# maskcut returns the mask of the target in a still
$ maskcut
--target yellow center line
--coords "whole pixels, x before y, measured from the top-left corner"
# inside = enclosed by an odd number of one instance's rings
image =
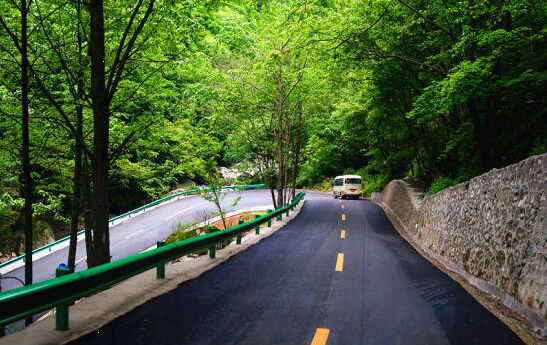
[[[143,231],[145,229],[141,229],[137,231],[126,236],[125,239],[129,238]]]
[[[345,205],[343,203],[341,206],[342,209],[345,209]]]
[[[343,271],[344,255],[343,253],[338,253],[337,260],[335,268],[335,271],[340,272],[342,272]]]
[[[198,204],[197,204],[193,206],[185,208],[165,218],[164,219],[164,220],[168,220],[181,214],[191,209],[202,205],[207,204],[207,202],[203,202]]]
[[[88,257],[86,256],[83,257],[75,262],[75,264],[77,264],[83,261]]]
[[[340,238],[345,238],[346,236],[346,230],[344,229],[341,230]]]
[[[310,345],[325,345],[327,341],[329,334],[329,329],[323,328],[317,328],[313,339]]]
[[[344,213],[343,213],[341,218],[343,222],[344,221],[346,220],[346,217]]]

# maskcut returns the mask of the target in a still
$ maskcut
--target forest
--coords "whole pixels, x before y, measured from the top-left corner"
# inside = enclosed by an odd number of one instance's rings
[[[109,261],[108,219],[168,194],[172,190],[198,185],[219,184],[218,167],[231,167],[243,173],[239,177],[222,183],[265,183],[272,191],[274,206],[283,206],[294,194],[295,188],[327,189],[333,176],[344,173],[358,174],[363,177],[365,194],[381,190],[391,179],[406,178],[430,193],[547,150],[545,2],[527,0],[217,0],[0,0],[0,252],[28,255],[49,227],[57,239],[85,228],[89,267]]]

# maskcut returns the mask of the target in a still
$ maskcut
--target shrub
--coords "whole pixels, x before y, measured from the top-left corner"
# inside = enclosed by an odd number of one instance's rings
[[[441,176],[439,176],[434,180],[430,187],[429,194],[433,195],[440,191],[445,189],[456,184],[457,182],[447,177]]]
[[[170,234],[165,241],[167,245],[168,244],[169,244],[177,242],[193,237],[195,237],[197,234],[195,229],[191,229],[193,230],[188,230],[176,231]]]

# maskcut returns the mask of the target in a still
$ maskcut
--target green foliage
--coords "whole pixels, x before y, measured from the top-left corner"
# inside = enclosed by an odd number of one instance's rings
[[[15,223],[18,218],[20,210],[23,208],[24,203],[23,199],[15,199],[7,193],[3,193],[0,197],[0,250],[2,250],[9,244],[8,241],[12,235],[12,227]]]
[[[165,239],[166,244],[169,244],[177,242],[191,238],[197,236],[197,229],[185,230],[180,230],[179,228],[179,230],[172,233],[168,236],[166,240]]]
[[[435,178],[429,190],[429,194],[433,195],[440,191],[452,186],[456,184],[456,181],[453,180],[447,177],[442,176],[438,176],[440,177]]]
[[[64,194],[54,195],[43,190],[39,190],[37,194],[40,196],[40,201],[36,202],[33,206],[33,217],[38,218],[42,217],[46,214],[52,215],[55,220],[62,222],[68,225],[69,223],[69,218],[62,215],[63,207],[63,202],[66,197]]]
[[[326,41],[317,47],[319,51],[335,52],[327,59],[313,62],[319,66],[328,66],[327,82],[321,91],[326,100],[312,99],[318,103],[329,102],[329,107],[314,113],[314,118],[309,122],[305,161],[298,180],[299,184],[310,186],[329,177],[358,170],[363,178],[365,194],[379,190],[391,179],[417,176],[429,182],[439,176],[449,176],[457,181],[466,180],[492,168],[504,166],[532,155],[545,152],[547,133],[544,90],[547,85],[547,74],[544,63],[546,57],[544,24],[546,4],[517,1],[508,4],[486,1],[475,2],[471,8],[464,2],[413,1],[411,10],[399,2],[383,1],[337,3],[314,21],[323,29]],[[339,39],[332,38],[331,32],[343,33]]]
[[[215,174],[209,174],[206,179],[207,184],[208,188],[201,190],[201,194],[202,198],[212,203],[215,207],[217,211],[216,213],[220,216],[223,223],[225,229],[227,228],[226,219],[226,212],[222,205],[222,203],[227,194],[227,192],[221,189],[225,181],[221,178]],[[241,200],[241,196],[237,196],[232,203],[232,206],[236,206],[239,202]]]
[[[235,164],[248,171],[234,182],[270,184],[278,166],[276,139],[279,88],[286,91],[299,82],[283,105],[284,119],[294,120],[300,108],[303,121],[294,124],[303,142],[296,185],[329,188],[329,178],[346,172],[362,175],[365,195],[381,190],[390,179],[418,176],[435,190],[547,150],[545,43],[546,2],[519,0],[505,2],[484,0],[469,2],[411,0],[411,10],[398,1],[380,0],[352,1],[268,1],[258,8],[256,1],[161,1],[157,1],[111,103],[110,152],[116,154],[110,169],[111,213],[123,213],[190,182],[220,187],[224,182],[209,179],[217,165]],[[83,104],[83,128],[86,146],[91,146],[93,124],[89,101],[89,59],[86,51],[78,52],[75,39],[78,27],[75,2],[35,1],[29,10],[35,26],[29,39],[31,60],[38,76],[72,121],[79,103]],[[36,191],[34,217],[53,219],[65,224],[70,213],[75,140],[65,121],[31,79],[30,132],[32,165]],[[18,53],[3,27],[0,31],[0,190],[0,235],[12,233],[18,222],[20,206],[20,102]],[[134,1],[105,3],[107,67],[112,65]],[[20,16],[16,7],[2,2],[0,12],[14,32],[20,33]],[[84,81],[84,99],[74,100],[74,73],[80,73]],[[222,217],[221,195],[204,193]],[[296,151],[293,145],[284,149],[292,154]],[[293,165],[297,158],[290,156],[288,164]],[[84,9],[82,21],[90,20]],[[65,56],[66,67],[58,56]]]

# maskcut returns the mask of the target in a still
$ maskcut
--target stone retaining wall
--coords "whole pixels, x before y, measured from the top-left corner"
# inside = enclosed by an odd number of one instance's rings
[[[405,182],[398,180],[390,182],[382,193],[375,193],[371,199],[382,204],[397,217],[409,237],[426,252],[477,287],[495,295],[507,306],[525,316],[541,334],[546,335],[547,301],[547,192],[547,153],[520,162],[502,169],[496,169],[465,182],[420,200]]]

